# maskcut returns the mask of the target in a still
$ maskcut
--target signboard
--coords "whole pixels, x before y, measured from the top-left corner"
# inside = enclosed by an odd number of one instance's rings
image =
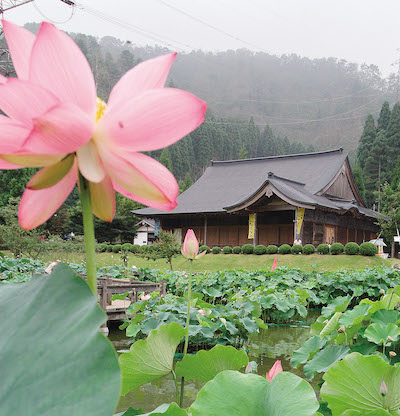
[[[301,232],[303,222],[305,213],[305,208],[297,208],[297,220],[296,233],[296,237],[299,237]]]
[[[255,230],[256,218],[256,214],[254,213],[249,215],[249,226],[248,235],[248,239],[253,239],[255,236]]]
[[[156,238],[159,234],[160,230],[160,220],[159,218],[155,218],[154,235]]]

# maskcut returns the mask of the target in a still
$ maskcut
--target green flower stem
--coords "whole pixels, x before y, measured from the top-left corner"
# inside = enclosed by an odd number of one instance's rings
[[[190,259],[189,277],[188,288],[187,302],[188,302],[187,310],[186,327],[185,344],[184,342],[183,358],[186,355],[188,347],[189,330],[190,316],[190,309],[191,295],[192,275],[192,271],[193,259]],[[181,408],[183,404],[184,388],[184,377],[182,377],[181,380],[181,389],[180,400],[179,404]]]
[[[95,251],[95,243],[94,224],[91,203],[89,182],[79,173],[79,178],[80,196],[82,208],[84,235],[86,257],[87,275],[87,282],[92,292],[97,296],[97,278],[96,274]]]
[[[177,380],[176,374],[174,370],[172,370],[172,373],[175,385],[176,391],[176,403],[180,402],[179,401],[179,388]]]

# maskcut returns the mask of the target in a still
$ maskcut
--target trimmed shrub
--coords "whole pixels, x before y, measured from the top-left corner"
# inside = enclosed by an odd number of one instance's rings
[[[306,255],[314,254],[315,252],[315,246],[311,244],[306,244],[303,248],[302,253]]]
[[[200,245],[199,251],[200,253],[204,251],[207,251],[207,253],[210,253],[211,251],[210,247],[206,245],[202,245],[201,247]]]
[[[221,248],[216,246],[212,248],[212,253],[215,254],[219,254],[221,252]]]
[[[275,245],[269,245],[266,249],[266,253],[269,254],[274,254],[278,253],[278,249],[279,250],[277,246]]]
[[[359,251],[361,255],[366,256],[373,256],[377,254],[378,252],[377,248],[373,243],[367,242],[363,242],[359,247]]]
[[[129,252],[132,245],[131,243],[124,243],[122,246],[122,250],[126,252]]]
[[[98,252],[106,252],[107,250],[108,245],[106,244],[99,244],[98,246],[97,244],[97,248],[96,246]]]
[[[122,245],[121,244],[117,244],[112,246],[112,251],[115,253],[119,253],[121,251],[122,247]]]
[[[229,246],[224,246],[222,250],[224,254],[231,254],[232,252],[232,248]]]
[[[329,252],[329,248],[328,244],[319,244],[317,248],[317,252],[320,254],[328,254]]]
[[[254,250],[254,246],[251,244],[246,244],[242,246],[241,250],[243,254],[253,254]]]
[[[241,252],[241,247],[239,246],[234,246],[232,250],[233,254],[240,254]]]
[[[113,251],[113,247],[110,243],[110,245],[108,245],[106,251],[108,252],[112,252]]]
[[[291,251],[291,246],[288,244],[284,244],[280,246],[278,250],[279,254],[289,254]]]
[[[135,254],[140,252],[141,246],[136,244],[132,244],[130,248],[130,252],[134,253]]]
[[[291,254],[299,254],[301,253],[303,248],[302,245],[293,245],[291,248]]]
[[[262,245],[258,245],[254,247],[254,249],[253,253],[256,255],[261,255],[266,254],[266,250],[267,250],[266,246]]]
[[[354,255],[358,254],[359,250],[359,246],[357,243],[353,242],[348,242],[350,243],[347,243],[344,249],[344,251],[346,255]]]
[[[336,255],[341,254],[344,252],[344,248],[343,244],[339,243],[333,243],[330,248],[330,252],[332,255]]]

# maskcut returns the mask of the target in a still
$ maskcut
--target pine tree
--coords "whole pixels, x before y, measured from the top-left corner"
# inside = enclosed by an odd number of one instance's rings
[[[388,127],[390,122],[391,112],[388,101],[385,101],[382,106],[379,117],[377,121],[377,131],[383,130],[387,130]]]
[[[393,169],[397,162],[398,158],[400,154],[400,102],[395,104],[392,111],[389,124],[387,130],[387,142],[389,147],[389,151],[390,157],[388,165],[388,169]]]
[[[189,172],[188,172],[183,180],[179,181],[179,192],[181,193],[188,189],[193,183],[192,177],[191,176]]]
[[[164,165],[168,170],[172,171],[172,164],[169,151],[168,148],[164,148],[161,153],[160,159],[160,163]]]
[[[364,169],[366,161],[368,157],[374,141],[376,137],[376,131],[374,119],[372,115],[369,115],[364,125],[363,133],[362,133],[359,146],[357,150],[357,157],[361,168]]]
[[[246,147],[242,147],[239,153],[238,158],[238,159],[243,160],[248,158],[248,150],[247,152]]]

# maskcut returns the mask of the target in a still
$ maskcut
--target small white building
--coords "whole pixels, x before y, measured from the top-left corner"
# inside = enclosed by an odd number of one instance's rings
[[[156,237],[155,236],[155,222],[153,219],[145,218],[136,224],[137,228],[138,227],[136,236],[134,239],[134,244],[137,245],[151,245],[154,241]]]

